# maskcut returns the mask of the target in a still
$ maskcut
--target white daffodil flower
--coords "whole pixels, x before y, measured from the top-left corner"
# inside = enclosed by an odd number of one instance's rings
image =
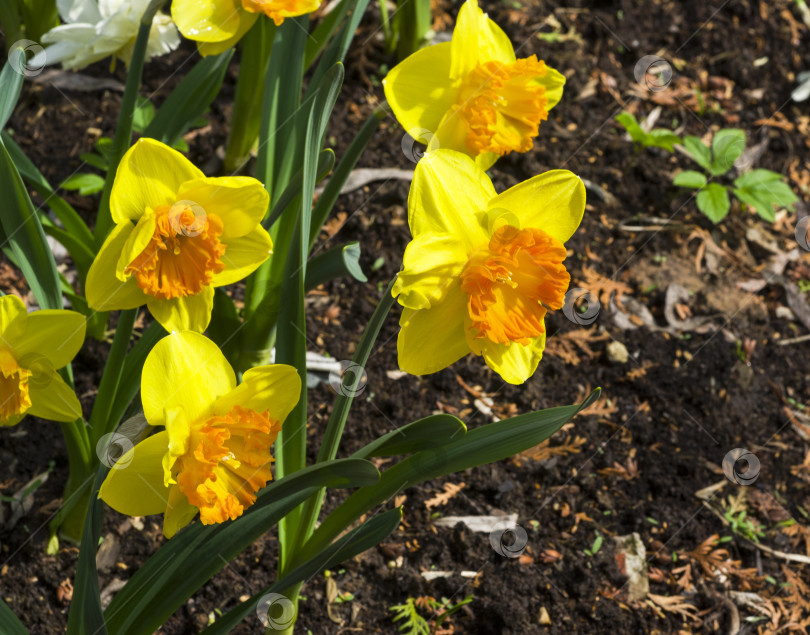
[[[80,69],[98,61],[114,55],[128,65],[131,58],[141,19],[151,0],[57,0],[57,7],[63,23],[43,35],[42,44],[51,44],[27,63],[32,66],[61,63],[64,69]],[[153,21],[146,52],[146,59],[173,51],[179,44],[180,40],[178,32],[170,17],[166,13],[158,12]]]

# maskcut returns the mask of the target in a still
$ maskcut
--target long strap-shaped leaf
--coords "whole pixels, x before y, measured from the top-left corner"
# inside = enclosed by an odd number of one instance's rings
[[[256,610],[262,599],[271,593],[279,593],[312,577],[325,568],[334,566],[358,555],[380,543],[398,527],[403,512],[400,507],[375,516],[358,527],[340,538],[318,554],[311,555],[303,563],[288,574],[216,620],[212,626],[203,631],[204,635],[223,635],[234,629],[239,622]]]
[[[7,635],[28,635],[29,632],[4,601],[0,597],[0,633]]]
[[[205,526],[197,523],[185,529],[169,541],[139,569],[107,608],[105,615],[110,632],[116,634],[152,633],[199,588],[218,571],[250,544],[266,532],[291,510],[321,487],[362,487],[377,481],[380,474],[369,461],[355,459],[342,459],[337,461],[311,466],[275,482],[262,491],[256,503],[238,521],[212,526]]]
[[[180,138],[194,120],[203,114],[217,95],[234,52],[233,47],[221,54],[202,58],[180,82],[163,103],[146,129],[144,135],[161,141],[169,145],[174,145]]]
[[[2,130],[10,117],[18,101],[22,86],[24,77],[24,70],[27,59],[25,51],[21,46],[10,50],[7,62],[0,73],[0,130]]]
[[[424,481],[507,458],[533,447],[548,438],[579,412],[598,398],[601,389],[597,389],[580,404],[549,409],[521,415],[470,430],[467,434],[450,443],[435,448],[423,450],[401,461],[384,472],[379,482],[372,486],[358,490],[326,518],[302,549],[301,554],[320,550],[331,541],[347,526],[366,513],[403,490]]]
[[[37,214],[18,171],[4,145],[0,141],[0,190],[3,194],[3,211],[0,215],[0,226],[16,257],[18,264],[42,309],[62,309],[61,287],[55,262]]]

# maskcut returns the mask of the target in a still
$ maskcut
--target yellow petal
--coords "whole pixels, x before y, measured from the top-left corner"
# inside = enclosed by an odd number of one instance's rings
[[[14,342],[24,333],[28,316],[26,307],[23,301],[15,295],[10,294],[0,297],[0,345],[7,348],[12,348]]]
[[[169,497],[169,490],[163,484],[162,456],[167,452],[168,436],[163,430],[140,442],[123,455],[109,472],[100,489],[99,496],[111,507],[120,513],[132,516],[143,516],[164,513]]]
[[[263,185],[257,180],[251,177],[239,176],[203,178],[185,182],[178,191],[178,200],[192,201],[201,207],[206,214],[216,214],[222,221],[223,225],[222,240],[244,236],[253,231],[266,214],[269,204],[269,196]]]
[[[420,310],[404,309],[400,321],[401,329],[399,333],[397,344],[399,366],[403,371],[416,375],[422,375],[439,371],[447,367],[470,352],[464,333],[464,320],[467,313],[467,295],[461,291],[460,283],[456,283],[449,291],[443,302],[436,304],[433,308]]]
[[[546,66],[547,71],[545,75],[538,77],[536,81],[544,86],[546,90],[545,95],[547,102],[545,106],[546,110],[550,110],[559,103],[563,93],[563,88],[566,82],[566,77],[553,68]]]
[[[432,152],[439,149],[452,150],[465,154],[469,154],[469,150],[466,143],[468,132],[468,128],[461,115],[459,109],[452,108],[446,112],[444,117],[441,121],[435,135],[428,146],[428,152]]]
[[[242,383],[233,390],[218,399],[214,407],[214,414],[224,415],[237,405],[260,412],[269,411],[270,417],[283,423],[291,411],[299,401],[301,386],[301,379],[294,367],[282,364],[254,367],[244,373]]]
[[[172,475],[173,467],[177,459],[188,451],[188,444],[191,432],[190,422],[183,407],[170,407],[164,409],[165,427],[168,434],[168,452],[163,456],[164,486],[177,483]]]
[[[241,21],[247,14],[241,7],[241,0],[210,0],[206,1],[194,0],[173,0],[171,8],[172,17],[180,32],[188,39],[204,42],[219,42],[232,37],[239,30]]]
[[[205,286],[199,294],[168,299],[160,299],[149,297],[146,303],[149,310],[153,317],[169,332],[186,330],[201,333],[206,329],[210,321],[213,307],[214,290],[213,286]]]
[[[190,503],[187,498],[176,485],[169,489],[169,499],[166,507],[163,525],[163,534],[167,539],[171,538],[181,529],[190,523],[198,513],[199,509]]]
[[[450,150],[440,149],[433,152],[428,152],[416,167],[408,199],[409,225],[414,238],[426,232],[452,235],[463,241],[468,250],[472,250],[488,242],[488,235],[481,223],[481,217],[489,202],[496,194],[489,177],[467,156]]]
[[[434,135],[443,117],[457,99],[458,87],[450,86],[450,42],[444,42],[418,50],[392,69],[383,81],[385,96],[395,116],[405,131],[415,138],[418,134],[424,136],[424,130]]]
[[[141,394],[145,416],[150,425],[166,425],[164,411],[174,408],[182,408],[189,422],[194,422],[208,415],[217,399],[232,390],[236,384],[234,372],[217,345],[203,335],[186,331],[171,334],[159,341],[150,352],[145,361],[141,379]],[[161,467],[161,483],[163,478]]]
[[[403,269],[399,274],[392,290],[393,294],[402,306],[413,309],[426,309],[443,300],[467,262],[468,256],[464,243],[453,235],[425,233],[412,240],[406,248],[403,259]]]
[[[187,181],[204,177],[203,173],[181,154],[168,146],[153,139],[141,138],[124,155],[117,170],[111,193],[110,206],[113,220],[117,225],[128,220],[138,221],[148,207],[154,210],[161,206],[169,206],[176,202],[176,196],[181,184]]]
[[[260,224],[248,235],[223,241],[226,247],[225,251],[220,260],[225,264],[225,270],[213,276],[212,285],[216,287],[231,284],[246,277],[258,268],[260,264],[267,260],[272,252],[272,241],[268,232]]]
[[[148,208],[144,214],[138,221],[124,245],[116,265],[115,275],[120,280],[125,282],[131,274],[126,274],[125,269],[144,251],[155,234],[156,226],[156,215],[152,209]],[[131,225],[127,221],[124,225]]]
[[[485,172],[491,168],[497,161],[500,157],[496,153],[492,152],[486,152],[476,156],[475,159],[476,165]]]
[[[247,12],[240,12],[240,20],[238,29],[232,37],[216,42],[208,42],[198,41],[197,45],[200,55],[204,57],[219,54],[234,46],[254,24],[259,15]]]
[[[55,369],[61,368],[70,363],[78,352],[84,342],[86,326],[86,318],[81,314],[73,311],[61,310],[43,310],[32,313],[28,318],[24,335],[15,341],[13,349],[16,358],[24,365],[25,358],[30,355],[40,355],[46,358]]]
[[[581,179],[568,170],[552,170],[536,176],[513,187],[492,199],[489,203],[489,209],[504,209],[514,213],[520,220],[521,228],[531,227],[540,229],[562,242],[566,241],[574,234],[582,219],[585,207],[585,189]]]
[[[513,47],[508,37],[478,6],[477,0],[467,0],[461,8],[458,15],[452,38],[451,69],[451,79],[462,79],[478,65],[490,61],[499,61],[507,64],[514,62],[516,58]]]
[[[487,339],[478,339],[470,342],[471,347],[476,354],[483,355],[488,366],[500,375],[503,380],[511,384],[520,385],[533,375],[542,357],[546,336],[544,334],[524,345],[512,341],[509,345],[494,343]],[[468,338],[472,338],[468,331]]]
[[[98,311],[133,309],[146,303],[147,297],[138,286],[135,277],[130,277],[125,283],[116,277],[116,270],[120,256],[134,228],[129,221],[116,226],[108,236],[90,267],[85,287],[85,292],[89,307]]]
[[[35,416],[53,421],[69,422],[82,417],[81,405],[73,389],[66,384],[55,370],[40,367],[32,370],[33,374],[29,380],[28,388],[32,406],[26,413]]]

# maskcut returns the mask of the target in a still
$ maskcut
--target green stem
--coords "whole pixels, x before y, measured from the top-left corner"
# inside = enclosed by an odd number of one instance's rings
[[[88,486],[94,470],[95,460],[83,419],[80,418],[71,422],[60,422],[60,426],[67,448],[69,467],[68,479],[63,494],[63,505],[59,512],[50,523],[51,540],[48,547],[48,552],[53,554],[58,547],[55,537],[57,531],[61,530],[62,537],[74,543],[80,542],[89,499],[89,492],[81,491]]]
[[[250,157],[250,151],[258,137],[262,115],[262,101],[264,94],[265,78],[277,27],[272,20],[260,17],[241,41],[241,58],[231,121],[231,132],[224,162],[224,171],[229,174],[240,171]]]
[[[114,405],[122,373],[124,369],[124,360],[127,354],[135,320],[139,309],[121,311],[110,351],[105,365],[96,400],[94,404],[90,419],[90,435],[94,446],[103,435],[109,432],[117,425],[118,421],[112,421],[110,416]]]
[[[128,71],[126,84],[111,151],[110,160],[94,229],[94,238],[99,249],[112,227],[113,223],[110,210],[110,196],[117,169],[121,159],[130,146],[133,127],[133,116],[140,87],[146,52],[152,21],[155,14],[166,0],[151,3],[143,15],[135,43]]]
[[[344,378],[343,389],[335,401],[319,451],[316,463],[333,460],[336,456],[351,406],[361,381],[362,371],[367,362],[385,319],[394,304],[394,300],[391,290],[395,281],[393,279],[387,287],[362,336],[353,358],[353,365],[361,371]],[[325,487],[305,502],[292,549],[295,565],[299,563],[299,552],[302,546],[312,535],[316,521],[320,513],[325,493]]]

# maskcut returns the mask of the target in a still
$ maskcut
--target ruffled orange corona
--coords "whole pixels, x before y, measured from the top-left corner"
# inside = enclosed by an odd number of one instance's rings
[[[555,170],[542,174],[497,195],[487,175],[467,156],[451,150],[428,151],[416,167],[408,202],[410,228],[414,238],[405,251],[403,267],[392,290],[403,308],[398,341],[398,357],[401,370],[418,375],[439,371],[471,352],[483,356],[487,364],[509,383],[520,384],[533,374],[542,356],[546,334],[544,319],[548,311],[562,308],[570,277],[563,263],[566,257],[565,243],[578,227],[584,211],[585,193],[581,180],[569,171]]]
[[[428,149],[452,149],[472,156],[481,168],[487,169],[501,156],[511,151],[526,152],[531,149],[541,123],[561,98],[565,77],[534,56],[517,59],[510,41],[503,31],[482,12],[475,0],[467,0],[460,10],[451,42],[438,44],[419,50],[390,71],[383,83],[387,100],[400,124],[413,137],[428,143]]]
[[[296,403],[300,392],[300,378],[292,366],[272,365],[253,368],[244,373],[243,382],[237,386],[233,370],[215,344],[200,334],[186,331],[171,334],[156,344],[144,363],[141,386],[144,415],[149,424],[166,428],[140,442],[118,459],[101,487],[100,497],[119,512],[135,516],[164,513],[164,535],[171,537],[199,513],[201,522],[207,525],[236,519],[256,501],[258,491],[272,479],[272,447],[284,421]]]

